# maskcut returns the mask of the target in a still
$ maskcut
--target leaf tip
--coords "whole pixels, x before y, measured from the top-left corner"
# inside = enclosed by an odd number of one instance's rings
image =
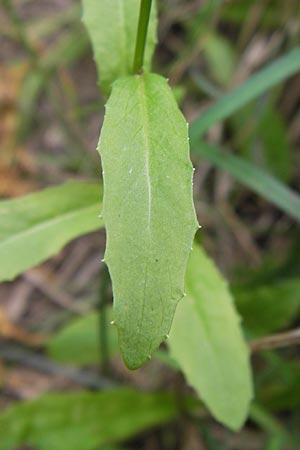
[[[127,368],[132,371],[136,370],[142,367],[147,361],[151,359],[151,355],[148,354],[142,357],[143,358],[135,357],[131,357],[127,355],[122,352],[124,362]]]

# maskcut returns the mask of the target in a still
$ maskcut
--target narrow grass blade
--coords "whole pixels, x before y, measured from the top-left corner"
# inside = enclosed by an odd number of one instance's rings
[[[295,192],[275,178],[251,163],[239,157],[226,152],[214,145],[202,142],[196,147],[194,147],[194,152],[199,154],[208,160],[217,167],[226,171],[232,175],[236,179],[243,184],[274,204],[280,209],[299,222],[300,222],[300,196]]]
[[[190,131],[190,137],[192,143],[199,138],[214,124],[225,119],[241,108],[247,103],[262,94],[273,86],[291,76],[300,70],[300,48],[297,47],[284,56],[278,59],[274,62],[254,75],[239,87],[225,95],[218,101],[214,105],[209,108],[191,124]]]

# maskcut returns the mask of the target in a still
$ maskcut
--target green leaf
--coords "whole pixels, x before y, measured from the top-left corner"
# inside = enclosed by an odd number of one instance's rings
[[[284,354],[269,351],[262,354],[264,361],[264,369],[261,371],[256,384],[256,388],[257,398],[260,403],[269,410],[278,412],[290,410],[299,411],[300,405],[300,362],[295,358],[284,358]]]
[[[246,329],[253,335],[257,336],[262,335],[276,331],[289,325],[292,320],[298,315],[300,308],[300,279],[296,278],[257,287],[249,286],[232,288],[235,295],[237,309],[243,318],[243,323]]]
[[[11,200],[0,201],[0,281],[10,280],[29,268],[56,254],[63,246],[71,240],[83,234],[99,229],[103,223],[98,219],[101,201],[101,190],[99,185],[90,183],[69,182],[60,186],[46,189],[42,191]]]
[[[83,20],[89,32],[93,46],[94,58],[98,68],[100,81],[104,94],[109,94],[113,82],[123,76],[130,75],[132,72],[140,4],[140,0],[83,0],[83,7],[84,11]],[[157,22],[155,2],[153,1],[147,37],[144,62],[144,71],[151,71],[151,62],[156,42],[156,30]]]
[[[102,359],[101,356],[99,341],[99,336],[101,335],[100,326],[99,313],[94,312],[73,320],[56,333],[47,343],[46,347],[49,354],[52,358],[60,362],[75,365],[81,365],[92,364]],[[118,350],[117,334],[115,328],[107,323],[107,331],[108,350],[110,355],[116,354]],[[112,314],[111,308],[107,308],[108,320],[111,320]]]
[[[234,430],[239,429],[245,421],[248,413],[249,403],[252,397],[252,385],[248,350],[242,335],[239,317],[235,311],[232,298],[226,283],[212,262],[200,247],[194,246],[188,264],[186,279],[186,286],[187,296],[178,305],[170,335],[169,344],[172,356],[179,364],[189,384],[196,390],[200,397],[210,410],[215,418]]]
[[[193,144],[214,124],[225,119],[235,112],[250,101],[259,96],[272,87],[300,70],[300,48],[297,47],[284,56],[269,65],[253,76],[235,90],[225,95],[193,122],[190,128],[190,136]]]
[[[266,167],[270,168],[273,174],[282,180],[286,182],[290,180],[293,168],[292,159],[292,150],[289,141],[287,128],[279,112],[277,111],[270,105],[265,108],[265,110],[260,121],[258,133],[261,137],[263,145],[265,163]]]
[[[109,391],[93,393],[84,392],[68,393],[53,393],[45,395],[38,399],[14,405],[0,415],[0,427],[1,431],[0,450],[10,450],[22,444],[32,445],[40,450],[90,450],[95,449],[102,445],[119,442],[156,425],[161,425],[175,418],[179,414],[174,395],[156,393],[152,394],[139,392],[129,389],[118,389]]]
[[[239,181],[274,204],[280,209],[292,217],[299,222],[300,220],[300,196],[278,180],[250,162],[224,151],[217,146],[201,142],[197,149],[197,153],[204,157],[217,167],[226,171]]]
[[[232,46],[227,39],[223,36],[211,31],[206,33],[203,42],[203,50],[204,56],[208,63],[209,69],[215,81],[224,86],[228,85],[232,79],[235,67],[236,60],[236,56],[234,50]]]
[[[118,330],[121,350],[126,364],[131,370],[140,367],[160,344],[169,331],[177,302],[183,294],[185,268],[197,225],[192,198],[192,168],[189,156],[187,125],[177,106],[171,91],[165,79],[155,74],[145,74],[141,76],[125,77],[115,83],[107,107],[99,145],[104,173],[103,217],[107,232],[107,248],[105,258],[111,275],[114,294],[114,317]]]
[[[259,166],[265,169],[282,181],[287,182],[291,179],[293,170],[292,159],[292,149],[289,142],[287,127],[279,112],[275,109],[276,100],[281,92],[279,88],[273,95],[265,96],[264,100],[258,99],[248,104],[232,117],[230,123],[233,127],[235,146],[238,152],[254,163],[258,162]]]

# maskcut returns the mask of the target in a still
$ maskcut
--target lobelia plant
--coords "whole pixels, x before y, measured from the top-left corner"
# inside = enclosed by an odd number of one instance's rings
[[[252,393],[248,353],[228,289],[213,266],[195,242],[185,281],[186,266],[198,225],[192,199],[192,179],[193,171],[189,155],[188,125],[179,110],[167,80],[150,72],[155,39],[156,5],[150,0],[104,0],[100,4],[95,1],[83,0],[84,13],[83,19],[92,39],[95,60],[98,67],[100,84],[108,99],[98,147],[102,161],[104,190],[102,217],[106,228],[107,242],[104,260],[108,266],[112,280],[114,299],[114,318],[111,323],[117,327],[121,352],[128,368],[137,369],[149,358],[165,338],[169,338],[170,353],[183,369],[189,381],[196,389],[217,418],[233,428],[238,428],[245,419]],[[179,309],[170,333],[173,316],[180,299]],[[234,394],[240,399],[233,403]],[[233,360],[236,367],[232,371]]]
[[[151,61],[156,41],[157,12],[155,2],[150,0],[83,0],[83,19],[91,38],[102,92],[108,99],[99,144],[103,170],[104,190],[102,220],[98,218],[101,196],[97,184],[72,182],[18,199],[1,201],[0,208],[0,280],[9,280],[53,255],[70,240],[105,225],[107,234],[105,260],[111,275],[114,295],[113,322],[118,331],[119,343],[125,363],[131,369],[138,369],[152,354],[158,359],[157,349],[166,336],[173,367],[181,369],[187,380],[216,419],[232,429],[239,429],[247,417],[252,396],[252,382],[248,349],[227,283],[199,244],[193,241],[198,226],[192,199],[192,166],[190,161],[187,123],[179,110],[167,80],[151,71]],[[279,181],[241,158],[225,153],[216,146],[198,142],[211,125],[224,119],[269,88],[300,69],[300,50],[295,49],[219,100],[190,126],[191,150],[199,154],[278,206],[299,222],[300,197]],[[138,432],[146,424],[151,425],[175,417],[179,412],[174,397],[113,390],[98,396],[82,394],[55,398],[46,397],[19,407],[27,413],[15,438],[14,423],[19,413],[18,405],[0,417],[0,425],[8,431],[0,449],[6,450],[22,442],[22,437],[29,433],[28,442],[41,443],[39,417],[50,406],[55,409],[56,402],[64,404],[68,415],[76,422],[72,414],[74,397],[80,404],[85,418],[92,402],[95,406],[88,417],[92,424],[91,433],[82,421],[81,437],[87,450],[96,442],[110,442],[111,437],[103,433],[101,440],[94,421],[105,406],[104,400],[122,406],[108,420],[114,420],[115,415],[125,416],[124,397],[128,403],[135,399],[137,411],[132,417],[134,432]],[[53,450],[74,448],[77,442],[76,435],[69,443],[56,437],[56,433],[45,429]],[[251,310],[246,293],[235,291],[239,308],[251,329]],[[95,315],[83,319],[78,328],[93,330],[90,343],[96,341],[97,321]],[[46,346],[53,358],[58,351],[60,336]],[[115,326],[108,330],[112,352],[116,352]],[[85,353],[84,362],[93,362],[97,351],[94,347],[92,359]],[[261,292],[264,309],[272,312],[271,303],[264,300]],[[75,339],[73,353],[79,360],[81,356]],[[66,344],[70,351],[73,334],[71,329]],[[298,301],[290,306],[291,314],[298,308]],[[285,320],[280,310],[277,320]],[[265,325],[263,316],[260,325],[263,331]],[[122,438],[127,438],[126,429]]]
[[[110,96],[106,106],[106,112],[99,143],[99,151],[102,159],[104,187],[103,208],[103,218],[107,235],[107,244],[105,259],[111,275],[114,295],[114,323],[118,330],[121,351],[128,368],[133,369],[140,367],[168,335],[177,303],[184,294],[184,279],[187,261],[191,248],[195,232],[198,226],[192,200],[192,166],[190,161],[187,124],[179,110],[167,81],[158,75],[144,71],[144,54],[148,24],[150,17],[151,1],[142,0],[132,73],[113,82]]]

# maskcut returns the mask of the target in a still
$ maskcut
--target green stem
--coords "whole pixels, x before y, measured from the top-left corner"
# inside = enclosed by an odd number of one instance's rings
[[[100,305],[99,303],[100,321],[99,325],[100,327],[100,347],[102,366],[102,370],[104,374],[109,375],[110,370],[109,363],[109,358],[108,335],[107,322],[108,318],[106,313],[109,300],[108,290],[110,283],[110,278],[107,266],[104,266],[101,276],[100,287]]]
[[[141,0],[141,4],[139,18],[138,28],[136,40],[135,54],[134,58],[133,71],[134,74],[141,72],[143,68],[145,48],[148,28],[151,8],[152,0]]]

